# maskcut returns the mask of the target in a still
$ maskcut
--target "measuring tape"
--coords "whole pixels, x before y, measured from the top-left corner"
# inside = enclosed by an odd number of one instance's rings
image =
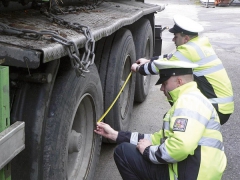
[[[107,110],[101,117],[97,122],[101,122],[103,119],[108,113],[119,97],[122,92],[122,91],[129,80],[132,74],[132,71],[131,71],[128,76],[126,80],[123,85],[118,94],[110,106]]]

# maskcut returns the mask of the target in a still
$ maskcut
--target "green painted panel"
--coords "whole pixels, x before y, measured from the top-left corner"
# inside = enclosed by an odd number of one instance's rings
[[[10,109],[9,84],[9,68],[6,66],[0,66],[0,132],[1,132],[5,129],[10,126]],[[0,169],[0,180],[11,180],[11,171],[10,162],[9,164],[5,166],[1,171]]]

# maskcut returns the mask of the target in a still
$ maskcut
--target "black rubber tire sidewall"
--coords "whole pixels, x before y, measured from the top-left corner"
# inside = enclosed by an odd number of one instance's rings
[[[131,33],[129,30],[125,29],[121,29],[116,33],[110,56],[110,60],[108,66],[108,73],[106,78],[106,82],[105,97],[105,103],[105,107],[109,107],[121,89],[120,84],[122,73],[123,72],[125,56],[128,54],[131,58],[131,64],[135,61],[136,57],[135,52],[135,48]],[[106,122],[110,124],[114,129],[119,130],[127,130],[128,128],[129,123],[131,119],[131,115],[133,106],[134,97],[135,77],[135,73],[131,78],[128,83],[130,84],[131,88],[129,93],[128,106],[127,113],[123,119],[120,114],[121,104],[119,103],[120,101],[118,100],[106,117]],[[129,68],[129,72],[130,74],[130,70]]]
[[[136,59],[143,58],[145,57],[145,53],[145,49],[147,45],[147,40],[151,41],[150,42],[150,48],[149,46],[150,52],[150,57],[146,57],[147,58],[151,58],[153,54],[153,37],[152,28],[149,20],[144,18],[142,18],[132,26],[131,25],[130,29],[132,32],[134,40],[136,51]],[[148,94],[149,90],[150,83],[151,79],[151,75],[149,75],[145,77],[142,75],[138,73],[136,73],[136,74],[135,95],[134,100],[139,103],[143,102],[146,98]],[[144,84],[144,77],[145,79],[145,87]]]
[[[96,115],[96,122],[103,112],[102,103],[103,105],[102,93],[102,89],[98,73],[94,64],[90,68],[90,72],[85,74],[85,77],[76,77],[75,71],[69,67],[64,67],[60,75],[58,75],[53,92],[53,96],[51,100],[49,115],[46,125],[45,131],[44,152],[44,180],[58,180],[65,179],[66,175],[66,162],[68,139],[68,133],[71,128],[74,115],[74,110],[79,100],[85,93],[89,93],[91,95],[95,105]],[[101,138],[98,134],[97,136],[93,131],[88,133],[94,133],[93,152],[91,161],[92,161],[89,175],[87,179],[93,179],[94,173],[98,159],[100,155],[101,143]],[[82,163],[88,163],[87,161]]]
[[[130,55],[131,61],[129,67],[129,74],[131,70],[131,64],[135,62],[136,59],[135,48],[131,32],[128,29],[122,28],[115,33],[107,37],[102,39],[97,43],[96,54],[96,60],[102,84],[103,91],[104,95],[104,110],[106,111],[110,106],[116,97],[119,92],[121,88],[121,83],[124,67],[125,59],[126,55]],[[103,120],[116,130],[124,130],[128,129],[129,122],[131,118],[132,111],[134,99],[135,77],[135,73],[133,73],[128,83],[131,87],[128,93],[129,94],[128,103],[128,110],[125,117],[121,117],[121,106],[120,101],[121,95],[119,98]]]

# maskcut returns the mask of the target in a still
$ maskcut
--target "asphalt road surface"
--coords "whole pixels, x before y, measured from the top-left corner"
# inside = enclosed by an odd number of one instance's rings
[[[217,54],[222,61],[232,82],[234,94],[235,107],[235,111],[231,116],[228,122],[222,126],[222,130],[224,141],[225,151],[227,156],[228,162],[226,170],[224,173],[222,180],[240,180],[240,100],[240,49],[240,3],[236,5],[232,5],[228,7],[207,8],[198,1],[192,0],[170,0],[166,1],[158,0],[146,0],[147,3],[158,4],[167,4],[165,10],[156,14],[156,24],[172,27],[173,23],[172,17],[176,14],[181,14],[192,18],[204,26],[205,30],[201,35],[207,36],[212,44]],[[162,116],[170,107],[166,100],[165,96],[160,91],[160,86],[156,86],[154,85],[158,78],[158,76],[152,76],[151,81],[151,88],[148,97],[143,103],[134,105],[132,119],[130,124],[129,131],[135,131],[145,133],[151,133],[159,130],[162,125]],[[103,144],[102,147],[100,160],[94,180],[121,180],[121,177],[114,162],[113,155],[115,144]],[[163,47],[162,52],[165,54],[175,50],[175,48],[172,42],[172,34],[167,31],[163,32]]]

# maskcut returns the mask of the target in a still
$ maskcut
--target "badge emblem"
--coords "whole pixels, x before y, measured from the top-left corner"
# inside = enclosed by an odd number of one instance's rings
[[[189,119],[179,118],[175,120],[173,127],[173,131],[178,131],[185,132],[188,120]]]

